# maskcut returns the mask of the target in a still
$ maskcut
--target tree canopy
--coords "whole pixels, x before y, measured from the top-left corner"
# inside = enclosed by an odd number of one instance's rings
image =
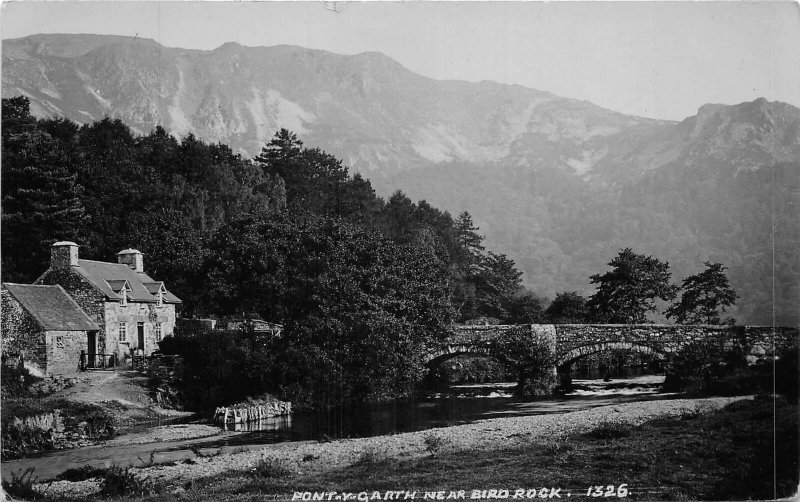
[[[648,322],[647,313],[656,311],[656,299],[668,301],[675,297],[676,289],[670,282],[669,264],[651,256],[635,253],[629,248],[625,248],[608,263],[613,269],[603,274],[595,274],[590,277],[590,282],[599,285],[596,293],[591,296],[587,304],[593,318],[598,322],[627,324]]]
[[[82,126],[63,119],[38,120],[31,116],[28,98],[3,99],[3,234],[3,279],[31,282],[48,267],[50,243],[68,238],[81,244],[81,258],[109,260],[121,249],[134,247],[146,254],[145,270],[184,300],[182,316],[253,316],[284,324],[283,339],[269,350],[279,354],[267,375],[252,365],[224,377],[292,391],[299,399],[317,403],[340,398],[377,399],[407,394],[423,373],[423,353],[453,321],[488,315],[504,322],[526,322],[541,316],[541,302],[521,288],[521,273],[507,256],[487,250],[469,213],[463,212],[457,220],[423,200],[415,203],[399,190],[386,201],[376,195],[369,181],[358,174],[351,175],[341,161],[319,149],[305,147],[297,135],[285,129],[278,131],[254,160],[244,158],[223,144],[209,144],[190,134],[177,140],[160,127],[138,137],[120,120],[106,119]],[[222,350],[219,357],[261,357],[262,345],[247,338],[245,351]],[[210,360],[198,361],[197,369],[213,364]]]
[[[676,319],[679,323],[688,324],[720,324],[720,317],[727,307],[733,305],[738,296],[737,292],[730,286],[728,279],[724,272],[726,268],[720,263],[705,261],[705,270],[684,279],[681,288],[681,300],[673,304],[666,312],[667,317]]]

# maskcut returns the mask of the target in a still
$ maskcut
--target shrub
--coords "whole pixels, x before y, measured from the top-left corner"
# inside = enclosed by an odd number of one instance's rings
[[[584,434],[585,437],[592,439],[601,439],[601,440],[622,438],[631,436],[631,429],[630,425],[609,420],[601,422],[592,430]]]
[[[796,342],[793,346],[781,352],[775,364],[775,382],[776,392],[785,395],[789,401],[796,404],[800,397],[800,365],[797,363],[800,358],[800,348]]]
[[[253,471],[256,476],[264,478],[281,479],[289,476],[294,473],[287,463],[281,460],[272,458],[262,458],[256,465]]]
[[[357,460],[352,464],[355,466],[372,465],[384,461],[386,458],[386,453],[373,446],[367,446],[361,453]]]
[[[106,468],[98,468],[86,465],[80,467],[67,469],[56,477],[55,479],[73,482],[81,481],[104,476],[106,472]]]
[[[151,494],[155,491],[152,481],[139,479],[132,473],[129,467],[124,467],[113,465],[105,470],[101,484],[101,489],[100,494],[103,496],[118,496],[131,495],[142,496]]]
[[[541,445],[541,451],[548,455],[553,455],[562,454],[573,450],[574,448],[573,444],[568,440],[552,440],[548,442]]]
[[[27,397],[31,396],[30,387],[36,383],[42,381],[42,379],[34,376],[23,366],[9,365],[2,365],[2,379],[0,379],[0,386],[2,399],[9,399]]]
[[[424,435],[424,443],[427,451],[431,453],[435,453],[439,451],[445,446],[446,440],[441,436],[432,432],[430,432]]]
[[[35,469],[34,467],[29,467],[24,471],[11,472],[11,481],[5,480],[2,481],[2,487],[8,495],[15,497],[19,497],[26,500],[35,500],[42,497],[32,487],[35,480],[33,476]]]

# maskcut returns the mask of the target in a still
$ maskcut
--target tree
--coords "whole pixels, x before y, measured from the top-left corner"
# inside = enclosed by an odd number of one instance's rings
[[[593,317],[600,322],[633,324],[647,322],[646,314],[656,310],[655,299],[670,301],[676,296],[676,287],[670,284],[669,264],[651,256],[634,253],[629,247],[622,250],[609,264],[613,269],[603,274],[595,274],[590,277],[590,282],[599,285],[597,292],[588,300],[587,305]]]
[[[492,355],[497,359],[509,365],[517,371],[519,380],[516,393],[525,396],[534,396],[549,395],[555,385],[555,377],[552,371],[555,363],[555,355],[552,346],[544,339],[533,336],[529,328],[515,327],[502,333],[493,343],[491,349]]]
[[[444,337],[452,319],[446,269],[431,247],[399,244],[341,219],[321,216],[312,213],[294,214],[288,211],[245,216],[219,229],[211,242],[205,273],[209,308],[218,313],[255,312],[268,319],[284,324],[276,382],[288,391],[295,402],[306,400],[318,404],[330,404],[352,399],[380,400],[409,394],[425,372],[425,354],[436,340]]]
[[[548,321],[555,324],[585,323],[589,321],[589,313],[586,304],[586,299],[575,291],[558,293],[550,306],[546,309],[545,314]]]
[[[721,313],[724,313],[726,307],[733,305],[738,297],[737,293],[730,285],[727,277],[724,272],[726,268],[720,263],[714,263],[707,261],[703,264],[707,267],[703,272],[685,278],[682,283],[682,293],[680,301],[673,304],[666,312],[667,317],[676,319],[680,324],[719,324]]]
[[[506,321],[510,319],[509,308],[516,294],[520,290],[522,272],[516,269],[514,261],[509,259],[503,254],[496,254],[490,251],[482,258],[476,280],[476,293],[480,315],[493,317]]]
[[[36,120],[30,114],[30,102],[26,97],[2,99],[2,268],[4,280],[26,282],[32,281],[47,268],[49,253],[49,245],[58,240],[76,240],[79,230],[85,223],[85,213],[81,198],[82,188],[77,185],[74,167],[78,162],[76,156],[59,141],[39,128]]]
[[[351,187],[347,169],[340,160],[317,148],[303,148],[303,142],[297,138],[296,134],[282,128],[262,150],[261,154],[254,159],[267,175],[279,177],[285,181],[286,198],[289,205],[320,214],[347,216],[353,211],[358,210],[359,198],[369,194],[370,187],[357,182]],[[351,200],[352,195],[357,198]]]
[[[482,244],[484,237],[477,233],[479,228],[474,225],[472,218],[469,212],[465,211],[460,214],[455,223],[455,237],[457,245],[462,249],[466,256],[466,261],[470,262],[477,261],[477,259],[485,249]]]
[[[508,301],[508,315],[507,322],[511,324],[528,324],[541,323],[545,317],[542,305],[541,300],[533,294],[529,292],[524,292],[512,298]]]

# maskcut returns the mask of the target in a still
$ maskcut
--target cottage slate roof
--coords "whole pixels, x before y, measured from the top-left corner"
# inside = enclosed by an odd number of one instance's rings
[[[109,299],[119,300],[120,296],[110,284],[120,285],[120,281],[126,281],[131,288],[127,298],[133,302],[156,303],[158,298],[152,294],[144,284],[157,282],[144,273],[137,272],[126,264],[122,264],[79,259],[77,266],[71,267],[89,281]],[[167,303],[183,303],[180,299],[166,290],[162,300]]]
[[[156,295],[160,290],[166,293],[166,289],[163,282],[143,282],[143,284],[148,291],[153,295]]]
[[[33,285],[10,283],[2,284],[43,329],[50,331],[94,331],[100,329],[67,293],[60,285]]]
[[[109,279],[105,280],[114,292],[118,293],[127,287],[129,289],[130,287],[127,280],[121,279],[123,280],[117,280]]]

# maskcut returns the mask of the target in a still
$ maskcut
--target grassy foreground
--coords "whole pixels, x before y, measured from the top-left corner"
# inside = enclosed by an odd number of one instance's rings
[[[626,498],[637,500],[711,500],[774,499],[793,495],[798,488],[798,409],[780,398],[737,402],[712,414],[687,413],[677,419],[660,419],[635,427],[604,424],[587,434],[576,435],[561,441],[532,443],[520,448],[490,451],[448,451],[447,445],[433,440],[427,445],[431,455],[417,459],[387,458],[380,452],[367,452],[351,466],[338,471],[299,473],[278,462],[264,462],[251,472],[235,473],[203,480],[156,495],[116,497],[112,500],[145,500],[238,501],[291,500],[296,492],[326,492],[325,499],[334,491],[331,500],[367,500],[391,499],[387,491],[402,491],[400,500],[409,492],[417,492],[413,500],[425,500],[429,491],[428,499],[473,499],[473,490],[508,490],[507,499],[524,490],[523,500],[531,497],[530,489],[548,488],[543,494],[552,498],[587,500],[593,498],[618,498],[618,494],[606,497],[607,485],[626,485]],[[478,493],[480,499],[504,498],[504,491]],[[587,489],[600,484],[602,491],[590,490],[599,497],[587,496]]]

